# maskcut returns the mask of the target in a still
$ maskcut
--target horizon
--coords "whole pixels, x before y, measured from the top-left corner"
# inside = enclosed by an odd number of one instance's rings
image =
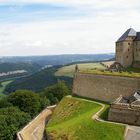
[[[126,6],[125,0],[117,0],[119,1],[108,0],[104,2],[96,0],[66,0],[29,0],[31,1],[23,0],[22,1],[16,0],[0,0],[0,56],[25,56],[48,55],[75,54],[91,54],[110,53],[115,52],[115,43],[120,36],[129,28],[131,27],[138,31],[140,28],[140,20],[136,20],[140,18],[139,12],[140,12],[139,5],[140,7],[140,2],[137,0],[132,1],[128,0]]]
[[[58,56],[71,55],[115,55],[115,53],[113,52],[109,52],[111,53],[92,53],[78,54],[71,54],[73,53],[69,54],[55,54],[41,55],[13,55],[9,56],[11,55],[7,56],[6,55],[4,56],[0,56],[0,58],[5,57],[37,57],[50,56]]]

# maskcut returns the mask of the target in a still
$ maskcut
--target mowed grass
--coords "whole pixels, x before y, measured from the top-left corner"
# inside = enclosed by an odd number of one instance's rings
[[[68,96],[63,98],[56,108],[52,117],[48,124],[46,130],[53,140],[123,140],[124,131],[126,126],[113,124],[111,123],[101,122],[94,120],[92,120],[92,116],[102,108],[103,107],[96,102],[79,98],[75,97]],[[106,111],[108,107],[107,104],[103,113],[107,115]]]
[[[58,70],[55,74],[57,76],[64,76],[73,77],[74,76],[75,68],[76,64],[73,65],[65,66],[59,69]],[[77,64],[79,69],[80,70],[84,70],[85,71],[91,69],[97,69],[104,70],[105,68],[102,64],[98,63],[84,63],[80,64]]]

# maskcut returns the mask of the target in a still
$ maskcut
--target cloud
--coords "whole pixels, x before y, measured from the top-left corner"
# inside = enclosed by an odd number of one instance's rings
[[[0,55],[35,55],[58,54],[81,53],[96,53],[115,52],[115,42],[125,30],[131,26],[138,31],[140,30],[140,21],[137,19],[140,19],[140,8],[139,10],[140,2],[137,0],[127,0],[127,4],[125,0],[108,0],[104,1],[94,0],[29,0],[12,0],[0,0],[1,9],[3,5],[10,7],[10,14],[3,13],[2,21],[4,21],[0,23]],[[34,5],[33,9],[28,8],[32,5]],[[41,5],[47,6],[42,9]]]

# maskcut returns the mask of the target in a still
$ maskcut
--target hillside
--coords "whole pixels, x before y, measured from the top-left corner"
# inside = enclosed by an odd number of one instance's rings
[[[66,139],[71,140],[123,140],[123,137],[125,128],[123,125],[119,125],[105,122],[101,122],[93,120],[92,121],[92,116],[102,108],[103,107],[96,102],[78,98],[69,96],[64,98],[63,98],[56,108],[52,117],[48,124],[48,126],[46,129],[47,134],[54,140],[62,140]],[[103,114],[102,113],[102,117],[106,117],[107,115],[106,111],[107,112],[108,107],[107,104]]]
[[[12,92],[18,89],[27,89],[32,90],[38,92],[42,91],[45,88],[58,82],[58,80],[62,80],[66,81],[67,84],[71,86],[72,84],[72,78],[62,76],[58,77],[54,75],[54,74],[60,66],[56,66],[48,68],[47,68],[37,72],[29,76],[25,77],[24,77],[17,79],[11,83],[7,86],[4,92],[7,93],[7,94]]]
[[[0,81],[7,80],[7,79],[17,77],[26,75],[36,72],[40,69],[41,69],[41,66],[35,63],[13,63],[7,62],[5,63],[0,63]],[[23,71],[23,73],[21,72],[17,72],[19,71]]]
[[[14,81],[7,86],[5,90],[5,93],[9,93],[14,91],[18,89],[27,89],[32,90],[38,92],[42,91],[45,88],[56,83],[59,80],[63,80],[67,82],[69,86],[72,86],[73,74],[74,76],[75,68],[75,64],[63,66],[56,66],[44,69],[37,72],[29,76],[20,78]],[[100,69],[101,70],[105,69],[105,68],[102,64],[93,62],[94,63],[78,63],[78,66],[80,70],[96,69]]]
[[[21,69],[25,70],[29,72],[34,72],[38,70],[40,67],[41,69],[41,66],[35,63],[0,63],[0,74],[2,72],[6,72],[18,70],[23,70]]]

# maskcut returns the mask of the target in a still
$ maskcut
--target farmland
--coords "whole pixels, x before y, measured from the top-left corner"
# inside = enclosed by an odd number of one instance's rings
[[[75,68],[76,64],[72,64],[74,65],[65,66],[61,68],[59,68],[57,72],[54,74],[57,76],[64,76],[73,77],[75,70]],[[80,71],[83,70],[81,71],[85,71],[91,69],[95,69],[104,70],[105,68],[102,64],[98,63],[80,63],[82,64],[77,64]]]

